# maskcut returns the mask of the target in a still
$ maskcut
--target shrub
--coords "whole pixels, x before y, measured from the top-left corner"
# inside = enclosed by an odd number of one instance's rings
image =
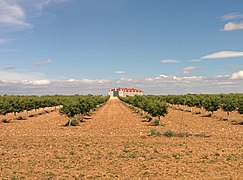
[[[222,108],[226,113],[227,111],[227,119],[230,120],[230,112],[234,111],[236,108],[234,100],[229,98],[226,98],[222,100]]]
[[[200,137],[204,138],[209,137],[211,136],[204,134],[191,134],[186,132],[182,132],[178,133],[170,130],[166,131],[163,133],[164,136],[169,137]]]
[[[165,126],[165,125],[161,123],[160,119],[157,119],[155,120],[150,123],[150,126]]]
[[[162,134],[160,132],[155,129],[151,129],[150,135],[153,136],[160,136]]]
[[[216,98],[211,98],[213,97],[209,98],[210,97],[203,99],[202,104],[202,105],[206,110],[211,112],[213,115],[213,112],[218,110],[219,108],[219,100]]]
[[[167,137],[171,137],[175,136],[175,132],[171,131],[172,130],[168,130],[164,132],[163,135]]]
[[[79,124],[79,123],[84,121],[84,119],[83,115],[79,114],[79,115],[74,116],[76,117],[70,118],[70,120],[64,125],[67,126],[78,126]]]
[[[155,119],[157,120],[152,121],[150,125],[153,126],[159,126],[160,124],[160,119]]]
[[[243,114],[243,98],[242,100],[239,104],[238,109],[239,114]]]

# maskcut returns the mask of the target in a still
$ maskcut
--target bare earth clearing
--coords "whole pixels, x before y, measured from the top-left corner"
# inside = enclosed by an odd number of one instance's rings
[[[151,129],[156,129],[159,131],[173,130],[179,133],[180,127],[181,111],[169,109],[169,114],[161,120],[165,126],[153,127],[143,122],[141,118],[117,99],[111,99],[85,122],[76,127],[63,127],[68,119],[58,113],[54,112],[20,121],[15,120],[11,123],[0,123],[0,178],[3,179],[243,179],[243,125],[232,125],[228,122],[199,116],[188,112],[184,112],[182,131],[187,133],[198,134],[203,133],[211,137],[185,137],[187,138],[175,137],[170,138],[163,136],[149,136]]]

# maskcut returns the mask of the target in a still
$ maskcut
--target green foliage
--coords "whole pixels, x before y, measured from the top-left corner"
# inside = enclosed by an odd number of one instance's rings
[[[234,111],[236,108],[236,103],[233,99],[229,98],[225,98],[221,100],[223,101],[222,102],[221,106],[224,111],[227,112],[227,119],[230,120],[230,112]]]
[[[66,126],[75,126],[80,125],[78,124],[84,120],[83,115],[84,115],[88,114],[94,110],[102,104],[108,100],[108,97],[100,96],[95,96],[90,95],[86,96],[73,96],[66,99],[65,100],[63,104],[63,106],[60,111],[61,114],[64,114],[70,118],[70,119],[66,124]]]
[[[182,137],[180,138],[187,137],[194,136],[197,137],[201,137],[197,134],[195,135],[187,133],[188,132],[182,132],[178,133],[170,130],[166,131],[163,133],[164,136],[169,137]]]
[[[195,107],[202,108],[202,107],[208,111],[213,113],[213,112],[218,110],[220,108],[228,113],[232,111],[237,109],[239,113],[243,114],[243,94],[188,94],[184,95],[167,95],[155,96],[151,96],[151,98],[154,98],[159,99],[173,105],[184,105],[190,107]]]
[[[160,124],[160,119],[158,119],[154,120],[151,124],[153,126],[159,126]]]
[[[158,116],[166,116],[164,115],[168,113],[167,110],[167,104],[163,102],[157,100],[157,101],[150,102],[151,104],[147,107],[149,114],[150,114],[155,117]]]
[[[60,111],[61,114],[64,114],[71,118],[78,114],[87,114],[92,111],[96,109],[100,104],[102,104],[108,100],[108,97],[106,96],[94,96],[88,95],[90,96],[76,96],[70,97],[64,101],[63,106]]]
[[[78,104],[70,102],[70,103],[65,104],[61,110],[60,111],[61,114],[65,114],[69,117],[74,117],[76,115],[81,113],[81,109],[79,108]]]
[[[231,112],[235,110],[236,109],[236,105],[234,104],[236,104],[233,99],[229,98],[226,98],[222,99],[222,105],[221,106],[223,110],[227,112]]]
[[[81,114],[80,113],[84,114],[94,109],[99,105],[103,103],[108,100],[108,96],[95,96],[91,95],[83,96],[79,95],[71,96],[67,96],[57,95],[55,96],[0,96],[0,113],[1,115],[5,115],[12,112],[15,116],[16,114],[17,113],[22,112],[25,110],[29,111],[30,110],[48,107],[59,106],[57,105],[62,105],[61,114],[65,114],[69,117],[73,117],[77,114]]]
[[[42,108],[46,107],[50,107],[54,106],[61,105],[61,104],[56,96],[40,96],[42,97],[36,96],[0,96],[0,114],[5,115],[5,114],[13,112],[15,114],[21,112],[25,110],[29,111],[29,110]]]
[[[235,110],[237,109],[240,114],[243,114],[243,94],[188,94],[184,95],[165,95],[155,96],[151,95],[145,96],[121,97],[119,97],[121,100],[127,103],[144,110],[145,111],[152,115],[153,117],[158,116],[163,116],[167,114],[167,103],[174,105],[182,105],[190,107],[194,107],[203,108],[208,111],[213,113],[213,112],[218,110],[220,108],[225,111],[226,111],[228,115],[230,112]]]
[[[213,112],[220,108],[228,113],[234,110],[238,110],[239,114],[243,114],[243,94],[188,94],[184,95],[179,95],[143,96],[138,96],[122,98],[120,96],[120,99],[127,103],[139,108],[147,112],[153,116],[164,116],[168,113],[167,110],[167,103],[174,105],[184,105],[190,107],[204,107],[208,111]],[[74,117],[78,113],[86,114],[94,110],[101,104],[108,100],[109,96],[94,96],[90,95],[84,96],[78,95],[72,96],[68,96],[57,95],[53,96],[0,96],[0,114],[5,115],[9,113],[13,113],[15,114],[20,112],[47,107],[51,107],[60,105],[64,105],[60,112],[70,117]]]
[[[241,99],[241,101],[239,103],[238,108],[238,112],[241,114],[243,114],[243,99]]]
[[[151,126],[165,126],[165,124],[161,123],[161,120],[157,118],[151,122],[150,125]]]
[[[155,96],[134,96],[130,97],[119,97],[120,99],[126,103],[131,104],[131,105],[139,108],[147,112],[154,117],[164,116],[168,113],[167,108],[168,106],[166,102],[162,101]]]
[[[70,120],[64,125],[67,126],[78,126],[80,122],[84,121],[83,120],[83,117],[76,115],[78,116],[76,116],[72,118],[70,118]]]
[[[161,136],[161,133],[155,129],[151,129],[150,135],[153,136]]]
[[[213,114],[213,112],[218,110],[219,108],[219,100],[216,98],[212,98],[208,97],[202,100],[202,105],[206,110],[212,112]]]
[[[170,130],[166,131],[163,133],[164,136],[169,137],[173,137],[175,134],[176,133]]]

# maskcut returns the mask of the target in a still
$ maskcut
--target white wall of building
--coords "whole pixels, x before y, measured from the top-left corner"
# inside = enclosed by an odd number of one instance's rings
[[[130,96],[139,95],[143,95],[144,94],[142,90],[142,92],[137,90],[129,91],[131,90],[125,91],[127,90],[123,90],[123,88],[119,88],[122,89],[118,91],[118,95],[122,97]],[[115,91],[117,91],[117,88],[113,88],[115,89],[111,89],[108,91],[108,95],[111,97],[113,97],[114,90]]]

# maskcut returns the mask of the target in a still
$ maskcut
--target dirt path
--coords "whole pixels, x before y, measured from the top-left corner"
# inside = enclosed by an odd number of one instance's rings
[[[208,118],[204,118],[187,113],[184,114],[182,130],[191,133],[205,133],[211,136],[209,138],[195,137],[182,138],[176,137],[168,138],[163,136],[159,137],[148,136],[151,130],[155,128],[159,131],[171,130],[178,131],[180,127],[180,122],[181,112],[169,109],[169,114],[161,120],[165,126],[151,127],[147,123],[143,123],[141,118],[117,99],[110,99],[106,104],[97,111],[90,119],[76,127],[63,127],[68,119],[55,112],[32,118],[25,121],[17,121],[7,124],[0,123],[0,179],[209,179],[242,179],[243,175],[242,171],[243,167],[243,130],[242,126],[229,125],[229,123]]]
[[[92,116],[92,120],[87,122],[86,125],[86,129],[89,133],[90,136],[97,136],[95,137],[102,136],[123,136],[127,137],[134,136],[138,137],[146,132],[146,134],[148,129],[146,125],[141,122],[141,118],[136,115],[138,114],[133,113],[130,109],[119,100],[116,98],[112,98],[107,102],[105,106],[98,110],[98,112]]]

